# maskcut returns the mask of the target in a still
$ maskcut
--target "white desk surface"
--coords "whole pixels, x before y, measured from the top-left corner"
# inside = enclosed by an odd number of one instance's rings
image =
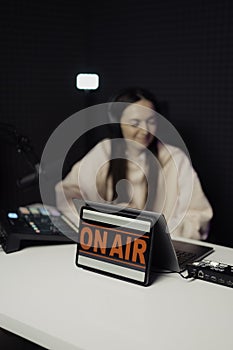
[[[72,245],[32,247],[8,255],[0,250],[0,326],[49,349],[60,350],[86,349],[117,350],[121,349],[125,350],[150,349],[168,350],[173,349],[206,350],[233,349],[232,323],[233,311],[233,289],[200,280],[188,281],[183,279],[177,274],[160,275],[150,287],[143,287],[81,269],[76,267],[75,262],[76,246]],[[219,246],[215,246],[216,251],[208,258],[212,260],[233,264],[233,249]]]

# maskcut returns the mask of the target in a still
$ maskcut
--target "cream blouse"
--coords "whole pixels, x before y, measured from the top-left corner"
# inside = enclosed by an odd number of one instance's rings
[[[213,214],[212,209],[207,199],[204,194],[198,177],[191,164],[189,159],[184,152],[174,146],[158,143],[158,156],[156,162],[158,173],[157,180],[153,183],[153,177],[147,182],[149,168],[148,159],[144,152],[136,159],[130,158],[127,171],[127,180],[120,180],[129,182],[129,193],[130,200],[128,205],[138,209],[146,209],[147,199],[147,191],[150,192],[154,190],[153,186],[156,186],[155,196],[149,209],[158,212],[163,213],[166,219],[170,233],[174,236],[182,236],[197,239],[206,238],[208,234],[209,223]],[[99,143],[81,160],[74,165],[69,173],[64,180],[58,183],[55,188],[57,207],[73,221],[77,224],[79,220],[72,199],[77,198],[99,202],[111,201],[112,195],[111,179],[107,177],[109,166],[109,161],[111,154],[111,142],[108,138]]]

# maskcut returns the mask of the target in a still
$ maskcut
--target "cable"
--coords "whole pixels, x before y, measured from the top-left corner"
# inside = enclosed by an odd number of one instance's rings
[[[182,278],[187,280],[188,279],[193,279],[193,277],[188,274],[187,270],[186,270],[182,272],[180,271],[167,271],[163,270],[165,271],[159,270],[152,270],[152,272],[157,273],[165,274],[169,274],[176,273],[182,277]],[[182,273],[186,271],[187,273],[187,275],[185,275]]]
[[[184,279],[193,279],[193,277],[190,276],[189,274],[186,275],[185,277],[182,273],[182,272],[177,272],[182,278],[184,278]],[[189,273],[187,272],[187,273]]]

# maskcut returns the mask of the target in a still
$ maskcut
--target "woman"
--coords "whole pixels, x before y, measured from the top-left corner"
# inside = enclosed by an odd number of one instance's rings
[[[212,217],[212,209],[202,190],[198,177],[185,153],[178,148],[165,143],[157,137],[157,124],[156,101],[153,95],[149,91],[139,88],[122,90],[109,105],[109,118],[114,131],[112,137],[104,140],[99,143],[80,161],[76,163],[65,179],[56,185],[56,198],[58,208],[75,221],[75,211],[72,198],[80,198],[100,202],[107,201],[111,203],[126,205],[139,209],[150,210],[163,213],[167,221],[170,233],[175,236],[182,236],[197,239],[205,239],[208,234],[209,221]]]

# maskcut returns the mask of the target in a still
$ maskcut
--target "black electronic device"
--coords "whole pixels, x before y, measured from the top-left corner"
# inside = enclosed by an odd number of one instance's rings
[[[77,242],[78,229],[74,224],[70,222],[68,218],[63,215],[56,209],[52,207],[45,207],[41,205],[36,206],[30,206],[20,207],[16,210],[10,211],[1,210],[0,215],[0,242],[4,251],[8,253],[14,252],[19,250],[26,246],[66,243],[72,243]]]
[[[176,253],[180,268],[180,272],[181,271],[187,270],[186,269],[187,264],[190,264],[196,261],[198,261],[203,260],[203,259],[214,251],[213,247],[202,245],[201,243],[195,244],[195,243],[180,241],[173,239],[172,242],[174,248]]]
[[[188,277],[191,277],[218,284],[233,288],[233,266],[219,262],[207,260],[202,260],[204,261],[193,262],[192,264],[188,264],[187,267],[188,273]]]

